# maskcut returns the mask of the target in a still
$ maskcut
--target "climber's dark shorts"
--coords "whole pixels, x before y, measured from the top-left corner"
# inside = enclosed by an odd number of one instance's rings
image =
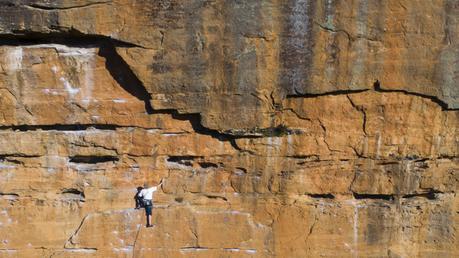
[[[152,207],[150,204],[149,206],[145,206],[145,209],[146,215],[152,215]]]

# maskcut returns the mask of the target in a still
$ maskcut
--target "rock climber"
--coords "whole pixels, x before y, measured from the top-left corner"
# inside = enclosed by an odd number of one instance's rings
[[[137,192],[135,196],[134,195],[135,202],[136,206],[135,204],[135,209],[139,209],[144,207],[143,204],[143,198],[139,196],[140,192],[145,188],[139,186],[138,188],[137,186]]]
[[[152,223],[151,222],[152,211],[153,203],[153,193],[162,185],[163,181],[162,178],[160,182],[157,186],[154,186],[150,187],[149,183],[145,183],[143,188],[138,195],[138,197],[142,198],[143,202],[143,206],[144,206],[146,214],[146,220],[147,224],[146,227],[153,227]]]

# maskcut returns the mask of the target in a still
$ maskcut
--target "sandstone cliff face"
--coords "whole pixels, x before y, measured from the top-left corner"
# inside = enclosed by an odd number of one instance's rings
[[[454,0],[422,1],[363,0],[353,1],[319,0],[112,0],[18,1],[0,0],[0,257],[459,257],[459,76],[459,4]],[[157,182],[164,178],[164,184],[155,197],[154,228],[145,228],[143,211],[133,209],[135,189],[146,181]]]

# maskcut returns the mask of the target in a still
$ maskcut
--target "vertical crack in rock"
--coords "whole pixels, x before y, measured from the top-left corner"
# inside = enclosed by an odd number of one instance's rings
[[[314,220],[310,228],[309,229],[308,233],[305,239],[305,245],[308,246],[308,243],[309,239],[312,234],[316,224],[318,220],[317,214],[314,215]]]
[[[357,148],[354,146],[349,146],[353,151],[355,155],[359,158],[367,158],[363,153],[364,150],[361,151],[363,152],[359,152]]]
[[[327,137],[327,130],[326,128],[320,119],[318,119],[316,120],[320,123],[319,124],[323,131],[323,141],[325,144],[330,153],[335,152],[340,152],[339,150],[333,149],[332,149],[326,139]]]
[[[365,110],[366,109],[362,106],[358,106],[354,103],[349,95],[346,95],[346,96],[353,108],[357,110],[358,112],[362,113],[363,116],[362,121],[362,129],[363,131],[365,136],[367,136],[368,135],[366,129],[367,116]]]
[[[85,221],[89,216],[91,214],[87,214],[82,220],[79,225],[75,231],[68,239],[64,245],[64,248],[69,248],[68,244],[73,245],[77,244],[73,242],[73,237],[75,237],[78,233],[79,231],[82,227]]]
[[[163,46],[164,41],[165,37],[165,32],[161,30],[159,31],[161,35],[160,45]]]
[[[142,226],[141,225],[137,225],[138,227],[138,228],[134,241],[132,246],[132,250],[133,254],[132,253],[132,258],[135,258],[136,254],[136,249],[135,249],[139,235],[142,228]]]
[[[189,228],[195,239],[195,244],[193,245],[199,248],[200,247],[199,243],[199,239],[197,231],[197,224],[198,226],[196,219],[197,221],[196,217],[193,217],[191,222],[189,226]]]

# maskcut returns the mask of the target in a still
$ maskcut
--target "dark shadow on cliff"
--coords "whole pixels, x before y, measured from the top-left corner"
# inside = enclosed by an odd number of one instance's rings
[[[46,33],[27,31],[14,31],[9,34],[0,34],[0,46],[27,46],[45,44],[61,44],[69,47],[88,48],[99,48],[98,55],[105,59],[105,67],[115,81],[127,92],[139,100],[145,102],[145,110],[147,114],[166,114],[171,115],[173,119],[190,122],[193,129],[196,133],[210,136],[221,141],[228,141],[237,149],[234,139],[241,138],[278,137],[285,135],[297,133],[281,125],[275,127],[221,131],[205,127],[201,122],[201,114],[197,113],[180,114],[176,109],[168,109],[154,110],[150,102],[151,96],[143,84],[123,58],[116,51],[117,48],[142,48],[142,46],[100,35],[86,34],[74,29],[65,31]],[[101,125],[99,124],[53,124],[51,125],[22,125],[0,126],[4,130],[9,129],[22,131],[37,130],[86,130],[92,128],[106,130],[114,130],[122,126],[110,124]]]
[[[29,31],[14,31],[13,34],[0,34],[0,45],[17,46],[26,46],[42,44],[59,44],[71,47],[86,48],[99,48],[99,55],[105,58],[106,62],[106,68],[112,76],[123,89],[138,99],[145,102],[145,109],[148,114],[154,113],[150,103],[150,96],[141,82],[134,73],[129,66],[116,51],[116,47],[142,47],[131,43],[122,41],[101,35],[84,34],[74,29],[61,32],[44,33]]]
[[[142,83],[122,57],[117,53],[116,48],[119,47],[127,48],[132,47],[142,47],[140,46],[99,35],[88,35],[75,30],[71,30],[66,32],[52,33],[41,33],[26,31],[18,31],[13,34],[0,34],[0,45],[13,46],[26,46],[44,44],[59,44],[71,47],[86,48],[99,48],[98,55],[105,59],[105,67],[115,81],[128,93],[145,103],[145,111],[149,114],[167,114],[172,116],[172,118],[183,121],[189,121],[193,129],[197,133],[211,136],[214,138],[224,141],[232,140],[232,136],[215,130],[204,127],[201,123],[201,117],[199,113],[185,114],[181,114],[175,109],[154,110],[150,103],[151,97]],[[114,130],[121,126],[113,125],[85,124],[71,124],[67,125],[57,124],[51,125],[24,125],[0,126],[4,130],[9,129],[22,131],[37,130],[86,130],[92,128],[106,130]]]
[[[173,109],[163,109],[159,110],[153,110],[152,114],[166,114],[171,115],[173,119],[183,121],[188,121],[192,127],[194,132],[201,134],[210,136],[217,139],[221,141],[229,141],[235,137],[232,135],[223,133],[213,129],[208,128],[203,126],[201,122],[201,115],[198,113],[194,113],[180,114],[177,110]]]
[[[143,47],[138,45],[128,42],[112,38],[107,36],[94,34],[85,34],[73,28],[65,31],[45,33],[25,30],[15,30],[9,33],[0,34],[0,45],[19,46],[27,46],[41,44],[60,44],[72,47],[78,47],[82,48],[97,47],[105,43],[109,43],[117,47]]]
[[[145,103],[145,109],[148,114],[153,114],[153,109],[150,103],[150,95],[145,88],[143,84],[134,73],[129,66],[124,60],[116,51],[115,45],[109,43],[105,43],[100,46],[99,51],[99,55],[105,58],[106,62],[105,63],[106,68],[112,76],[122,88],[133,96]]]

